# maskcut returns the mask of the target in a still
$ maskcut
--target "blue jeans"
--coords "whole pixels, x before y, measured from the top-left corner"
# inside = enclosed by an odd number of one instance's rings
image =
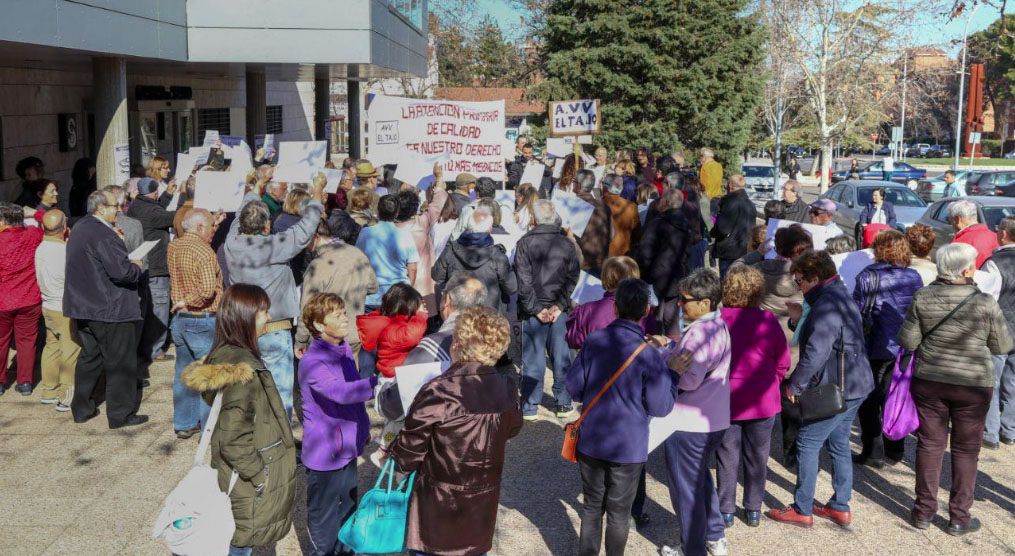
[[[148,343],[142,349],[141,354],[154,359],[162,356],[169,329],[169,320],[171,303],[170,296],[170,279],[167,275],[163,277],[152,277],[148,279],[148,285],[152,306],[152,314],[145,317],[145,339]]]
[[[571,354],[565,338],[568,313],[562,313],[554,323],[543,323],[533,316],[527,317],[523,322],[522,331],[521,401],[523,415],[535,415],[542,400],[543,392],[543,381],[546,369],[547,352],[549,352],[553,374],[552,390],[557,405],[566,406],[571,405],[571,399],[565,384],[566,375],[571,363]]]
[[[865,399],[846,400],[847,412],[822,420],[803,423],[797,437],[798,462],[799,468],[794,496],[794,506],[799,514],[807,516],[812,515],[816,482],[819,469],[819,455],[822,445],[826,446],[831,457],[833,466],[832,479],[834,494],[827,506],[837,511],[850,511],[849,503],[851,496],[853,477],[853,466],[850,445],[850,431],[860,406]]]
[[[1015,352],[1007,355],[993,355],[995,370],[995,387],[986,419],[986,426],[984,434],[984,440],[998,442],[1002,436],[1007,439],[1015,439],[1015,386]]]
[[[691,252],[688,263],[688,272],[704,267],[708,248],[708,239],[703,239],[691,248]]]
[[[251,556],[253,547],[238,547],[231,545],[227,556]]]
[[[173,422],[175,430],[187,430],[206,422],[207,417],[211,407],[203,401],[199,393],[184,386],[180,380],[183,370],[193,362],[206,356],[211,349],[215,330],[215,316],[196,318],[182,317],[178,314],[173,320],[171,326],[172,340],[176,347],[175,374],[173,385]]]
[[[727,259],[719,259],[718,262],[719,272],[721,280],[724,280],[727,273],[730,267],[735,260]]]
[[[294,359],[292,335],[289,330],[281,330],[266,334],[258,338],[258,347],[262,360],[272,375],[287,415],[291,419],[293,404],[294,372]]]

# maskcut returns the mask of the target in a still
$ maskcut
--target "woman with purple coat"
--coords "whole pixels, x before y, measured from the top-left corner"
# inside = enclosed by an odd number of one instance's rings
[[[722,318],[726,323],[731,337],[730,388],[730,426],[725,432],[717,453],[717,484],[720,510],[726,527],[733,526],[736,510],[736,489],[742,458],[744,471],[744,520],[748,526],[757,527],[760,523],[770,446],[775,417],[781,410],[779,386],[790,366],[790,353],[787,339],[777,316],[760,308],[764,279],[760,271],[750,266],[738,266],[730,269],[722,286]]]
[[[308,300],[302,311],[302,318],[313,339],[299,365],[298,379],[303,402],[303,426],[302,461],[307,473],[307,524],[313,547],[312,556],[330,556],[334,554],[354,554],[336,539],[343,523],[355,510],[357,499],[357,459],[363,452],[369,437],[369,420],[364,403],[373,397],[377,376],[361,379],[345,337],[350,329],[344,301],[335,294],[321,293]]]
[[[601,299],[584,303],[576,308],[571,314],[566,324],[567,330],[565,338],[569,347],[576,350],[581,349],[587,337],[594,332],[604,329],[617,318],[614,307],[616,290],[621,281],[628,278],[640,278],[639,266],[632,258],[625,256],[610,257],[604,262],[601,276],[602,286],[606,292]],[[654,315],[650,313],[639,322],[645,334],[656,334],[658,328]]]

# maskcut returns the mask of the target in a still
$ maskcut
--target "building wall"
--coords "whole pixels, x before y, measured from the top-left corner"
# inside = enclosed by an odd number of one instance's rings
[[[283,114],[283,134],[275,136],[277,141],[307,141],[313,139],[314,131],[314,84],[310,82],[276,82],[268,81],[266,85],[266,105],[271,106],[281,105]]]

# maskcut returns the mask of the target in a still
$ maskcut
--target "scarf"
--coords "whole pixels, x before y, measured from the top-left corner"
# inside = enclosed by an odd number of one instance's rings
[[[464,247],[469,247],[478,248],[487,247],[493,245],[494,241],[489,233],[485,233],[463,232],[458,238],[457,242]]]

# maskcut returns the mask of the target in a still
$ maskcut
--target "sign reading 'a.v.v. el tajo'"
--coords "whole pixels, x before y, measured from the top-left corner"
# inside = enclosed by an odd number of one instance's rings
[[[550,135],[555,137],[575,135],[600,134],[602,127],[602,123],[600,107],[600,101],[596,99],[588,100],[550,101],[548,110],[550,126]]]

